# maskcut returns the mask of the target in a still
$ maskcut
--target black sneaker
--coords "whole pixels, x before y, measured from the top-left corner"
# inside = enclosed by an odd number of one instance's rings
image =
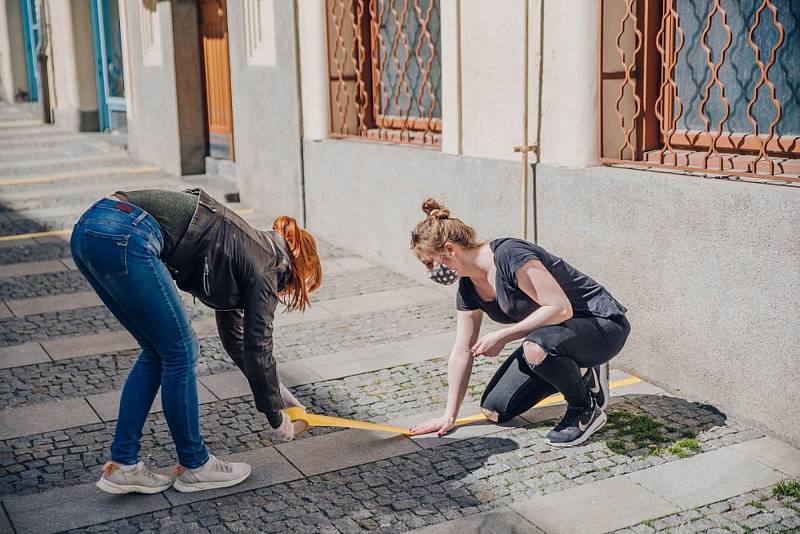
[[[606,415],[592,398],[592,406],[588,408],[574,407],[568,407],[565,415],[559,424],[547,434],[546,440],[549,445],[556,447],[564,447],[578,445],[586,441],[591,435],[602,427],[606,423],[607,419]]]
[[[610,396],[609,381],[609,367],[607,363],[589,368],[583,378],[587,388],[601,410],[605,411],[608,405]]]

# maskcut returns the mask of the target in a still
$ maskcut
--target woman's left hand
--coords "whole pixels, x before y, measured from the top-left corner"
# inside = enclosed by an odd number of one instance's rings
[[[471,349],[471,350],[474,355],[481,355],[491,357],[495,357],[499,355],[506,343],[503,335],[499,332],[490,332],[479,339]]]

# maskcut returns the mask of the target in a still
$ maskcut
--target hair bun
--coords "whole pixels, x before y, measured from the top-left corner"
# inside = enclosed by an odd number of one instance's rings
[[[425,212],[428,217],[434,219],[447,219],[450,215],[450,211],[436,200],[432,198],[428,198],[423,202],[422,207],[423,212]]]

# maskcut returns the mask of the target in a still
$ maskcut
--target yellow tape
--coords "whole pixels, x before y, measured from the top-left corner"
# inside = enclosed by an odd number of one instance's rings
[[[395,426],[337,417],[313,414],[309,413],[303,408],[292,407],[285,410],[292,421],[304,421],[308,427],[332,427],[380,431],[410,436],[408,429]],[[454,424],[456,427],[485,421],[486,417],[481,413],[457,419]],[[634,376],[630,376],[624,379],[610,383],[608,388],[613,389],[641,382],[639,378]],[[539,402],[535,407],[543,407],[555,404],[564,400],[560,393],[546,398]]]

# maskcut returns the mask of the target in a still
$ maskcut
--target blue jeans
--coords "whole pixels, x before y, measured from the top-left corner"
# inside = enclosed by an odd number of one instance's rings
[[[139,343],[141,352],[127,378],[122,394],[114,440],[111,449],[111,460],[123,464],[138,463],[142,429],[160,386],[164,414],[174,441],[180,465],[193,469],[204,464],[209,457],[199,429],[199,406],[196,379],[196,366],[199,355],[199,343],[167,268],[159,258],[163,247],[163,234],[156,220],[141,208],[128,203],[111,199],[103,199],[94,204],[81,218],[74,227],[71,240],[71,252],[78,269],[87,279],[106,306]]]

